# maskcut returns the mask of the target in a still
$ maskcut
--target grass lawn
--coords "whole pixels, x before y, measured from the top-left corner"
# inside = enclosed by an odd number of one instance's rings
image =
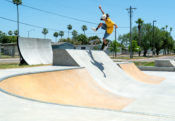
[[[0,59],[4,59],[13,58],[19,58],[19,56],[14,56],[14,57],[6,55],[0,54]]]
[[[45,66],[49,66],[47,65],[20,65],[16,63],[0,63],[0,69],[6,69],[15,68],[19,68],[32,67]]]
[[[137,65],[135,66],[155,66],[155,63],[153,62],[133,62]]]
[[[148,56],[146,57],[140,56],[141,57],[137,56],[133,56],[133,59],[143,59],[154,58],[166,56],[175,56],[175,54],[168,54],[170,55],[166,55],[152,56]],[[112,59],[122,59],[129,60],[133,60],[129,58],[131,57],[127,56],[121,56],[115,57],[111,56]]]

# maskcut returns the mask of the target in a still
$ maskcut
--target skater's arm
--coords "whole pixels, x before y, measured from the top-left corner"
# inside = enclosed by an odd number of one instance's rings
[[[117,24],[114,24],[115,28],[117,29],[118,28]]]
[[[105,14],[101,7],[101,4],[99,7],[100,11],[101,9],[102,14]]]

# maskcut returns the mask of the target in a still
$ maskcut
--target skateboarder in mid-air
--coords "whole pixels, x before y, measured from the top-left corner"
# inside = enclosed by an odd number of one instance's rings
[[[102,14],[101,20],[105,22],[106,23],[100,23],[97,28],[92,28],[93,31],[94,29],[95,33],[100,27],[105,30],[105,33],[103,39],[103,43],[101,49],[101,50],[105,49],[103,48],[108,45],[108,42],[105,40],[112,34],[114,26],[117,28],[119,27],[109,18],[109,14],[104,13],[104,12],[101,7],[100,5],[99,8],[101,11],[103,15]]]

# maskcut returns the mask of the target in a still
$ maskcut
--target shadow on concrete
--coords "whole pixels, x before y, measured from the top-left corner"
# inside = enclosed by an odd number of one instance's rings
[[[93,51],[89,50],[87,52],[90,56],[92,60],[91,63],[97,67],[103,74],[106,79],[106,75],[104,71],[104,65],[103,67],[104,64],[99,62],[95,60],[92,54],[92,52]]]

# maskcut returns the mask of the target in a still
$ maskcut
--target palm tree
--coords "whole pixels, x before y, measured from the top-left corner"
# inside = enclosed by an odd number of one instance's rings
[[[20,59],[20,66],[22,64],[26,64],[26,63],[23,58],[20,51],[19,46],[19,10],[18,6],[22,4],[22,0],[13,0],[13,2],[17,7],[17,36],[16,34],[17,38],[17,45],[19,53]]]
[[[140,17],[136,22],[138,24],[138,28],[139,40],[139,46],[141,46],[141,27],[144,22]],[[139,57],[141,53],[141,52],[140,50],[139,53]]]
[[[22,4],[22,0],[13,0],[13,2],[17,7],[17,25],[18,35],[19,37],[19,11],[18,6]]]
[[[165,31],[165,27],[160,28],[164,31]]]
[[[83,24],[82,29],[84,33],[85,36],[85,31],[87,31],[87,27],[88,26],[84,25]]]
[[[171,34],[171,33],[173,29],[174,28],[170,27],[170,36]]]
[[[57,33],[59,32],[55,32],[53,35],[55,38],[55,43],[57,40],[57,38],[59,34]]]
[[[18,30],[15,30],[14,33],[15,36],[18,36],[18,32],[19,34]]]
[[[61,40],[64,35],[64,31],[59,31],[59,36],[61,36]]]
[[[68,39],[69,37],[69,31],[72,30],[72,25],[70,23],[68,26],[67,24],[68,34]]]
[[[9,36],[12,36],[13,34],[13,32],[11,30],[8,32]]]
[[[78,32],[75,30],[74,31],[73,29],[72,34],[74,40],[78,35]]]
[[[48,29],[47,28],[43,28],[42,34],[44,34],[44,38],[46,38],[46,36],[48,33]]]
[[[168,25],[165,26],[167,32]]]

